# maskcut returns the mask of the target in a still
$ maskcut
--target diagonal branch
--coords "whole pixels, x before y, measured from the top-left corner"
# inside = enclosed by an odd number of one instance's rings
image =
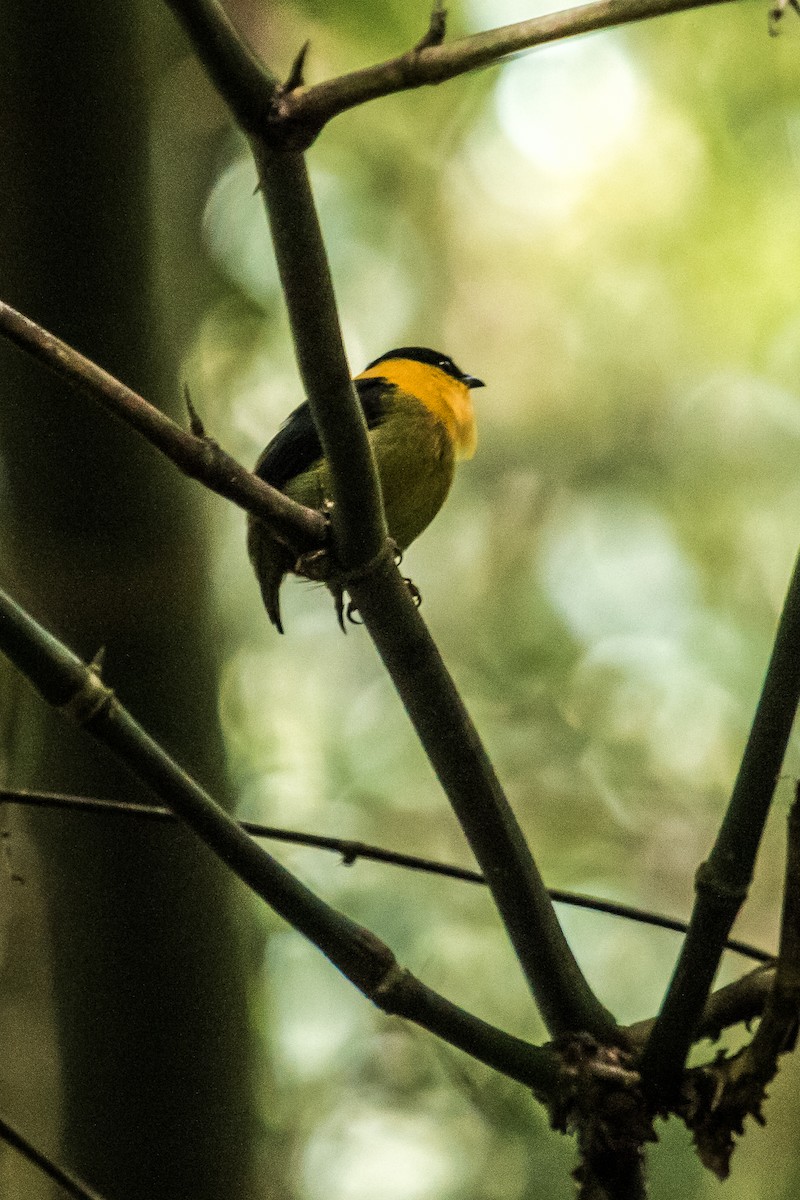
[[[444,44],[420,43],[408,52],[382,63],[277,97],[270,136],[296,148],[309,146],[327,122],[340,113],[377,98],[427,85],[435,85],[481,67],[486,67],[527,49],[603,28],[611,28],[646,19],[730,0],[597,0],[591,3],[509,25]]]
[[[0,1116],[0,1139],[12,1147],[59,1188],[59,1193],[74,1200],[103,1200],[102,1196],[79,1178],[56,1163],[46,1155],[5,1119]]]
[[[615,1023],[591,991],[564,936],[534,859],[473,723],[433,641],[393,564],[385,563],[365,578],[350,582],[349,591],[385,665],[482,870],[534,996],[551,1033],[582,1030],[613,1043],[618,1037]]]
[[[334,294],[304,159],[294,152],[278,154],[253,141],[300,368],[328,462],[333,492],[334,549],[346,572],[344,582],[380,654],[483,871],[520,962],[550,1032],[581,1028],[611,1041],[616,1035],[616,1024],[591,991],[567,943],[529,849],[458,692],[398,572],[386,535],[380,489],[360,407],[346,371]]]
[[[597,1033],[610,1027],[607,1016],[588,991],[560,930],[541,881],[491,767],[482,787],[479,772],[488,770],[485,755],[439,657],[428,637],[426,653],[434,664],[440,683],[449,693],[449,713],[456,729],[466,721],[464,736],[470,750],[455,775],[474,768],[479,776],[462,778],[470,798],[469,837],[474,850],[478,839],[486,849],[476,855],[507,896],[499,903],[504,920],[514,924],[514,947],[533,964],[526,969],[529,978],[536,977],[535,995],[555,1023],[557,1011],[573,1012],[572,1021]],[[185,472],[263,519],[295,546],[319,545],[327,527],[320,514],[296,504],[255,477],[208,439],[186,432],[137,394],[9,306],[0,302],[0,333],[127,422]],[[452,756],[451,731],[446,728],[438,735],[430,722],[426,723],[426,740],[441,741],[439,758]],[[545,915],[548,933],[543,939],[537,926],[531,924],[526,896],[536,890],[535,910]],[[486,824],[485,791],[502,799],[503,812],[496,822]],[[395,603],[410,610],[412,619],[417,615],[394,567]],[[423,697],[414,697],[413,672],[403,667],[405,688],[412,706]],[[346,444],[334,451],[347,478]],[[552,957],[556,953],[567,962],[567,974],[553,968]],[[410,645],[399,647],[403,656],[414,663]],[[365,544],[360,530],[354,541],[354,553]],[[372,610],[373,600],[363,597],[364,613]],[[359,494],[356,514],[362,517],[365,511]],[[514,858],[522,854],[522,869],[514,869]],[[323,419],[337,426],[334,410]],[[436,693],[426,701],[437,709]],[[460,782],[454,777],[451,781],[459,794]],[[521,873],[524,887],[516,886]],[[305,302],[313,303],[313,296],[305,296]],[[306,353],[313,359],[310,343]],[[349,587],[358,589],[355,578]]]
[[[591,32],[731,0],[600,0],[444,43],[444,9],[436,2],[428,30],[409,51],[386,61],[306,88],[292,77],[283,85],[240,39],[218,0],[165,0],[185,30],[206,70],[245,132],[273,149],[305,150],[334,116],[372,100],[427,85],[435,85],[482,67],[493,65],[527,49]]]
[[[727,812],[707,862],[701,865],[696,878],[697,895],[687,935],[666,996],[642,1059],[643,1083],[649,1095],[659,1103],[669,1103],[678,1088],[683,1067],[714,978],[728,933],[747,893],[763,831],[800,698],[800,562],[798,558],[789,585],[765,679]]]
[[[765,1122],[763,1110],[767,1086],[777,1074],[780,1056],[795,1049],[800,1015],[800,805],[796,800],[789,813],[783,907],[779,954],[759,1025],[751,1042],[732,1056],[719,1056],[715,1061],[687,1072],[681,1091],[681,1102],[677,1110],[692,1131],[700,1160],[722,1180],[728,1177],[736,1136],[743,1135],[746,1118],[751,1117],[762,1126]]]
[[[46,366],[72,387],[88,395],[126,423],[168,458],[186,475],[259,517],[281,538],[299,550],[316,548],[325,543],[327,524],[321,514],[296,503],[248,471],[210,439],[185,430],[135,392],[51,333],[0,300],[0,335]]]
[[[741,1023],[748,1024],[762,1015],[773,987],[776,971],[775,961],[771,960],[711,993],[693,1037],[693,1043],[705,1039],[718,1040],[723,1030]],[[655,1025],[655,1018],[649,1018],[625,1027],[626,1034],[635,1048],[644,1047]]]
[[[362,569],[385,551],[387,538],[382,496],[367,432],[365,419],[350,376],[340,328],[330,270],[303,155],[291,152],[274,153],[256,139],[251,140],[291,326],[300,373],[329,466],[333,501],[332,520],[335,557],[345,572]]]
[[[234,28],[223,7],[215,0],[165,0],[185,30],[197,55],[220,94],[230,107],[241,127],[247,132],[257,132],[263,129],[268,119],[280,83],[246,44]]]
[[[0,591],[0,649],[31,682],[44,699],[112,750],[242,881],[326,955],[358,989],[384,1011],[406,1017],[501,1072],[547,1093],[553,1083],[556,1063],[552,1050],[533,1046],[499,1030],[444,999],[399,965],[389,947],[370,932],[323,901],[246,835],[236,822],[149,737],[100,679],[96,664],[86,665]]]

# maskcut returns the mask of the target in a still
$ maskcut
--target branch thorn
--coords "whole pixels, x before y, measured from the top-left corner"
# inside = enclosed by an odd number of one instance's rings
[[[88,665],[88,669],[96,676],[101,677],[105,661],[106,651],[105,645],[101,645]]]
[[[304,71],[306,59],[310,46],[310,40],[307,40],[301,47],[292,65],[289,75],[281,89],[282,94],[287,94],[303,86],[305,82]]]
[[[195,437],[205,439],[207,436],[204,425],[192,402],[188,385],[184,385],[184,398],[190,421],[190,430]]]

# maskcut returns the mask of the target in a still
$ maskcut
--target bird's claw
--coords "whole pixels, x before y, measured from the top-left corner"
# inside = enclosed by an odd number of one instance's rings
[[[350,601],[347,605],[345,613],[347,619],[351,624],[358,625],[363,625],[363,620],[357,619],[359,610],[354,602]]]
[[[293,568],[294,573],[316,582],[325,582],[331,575],[330,551],[326,546],[302,554],[298,557]]]
[[[410,595],[415,607],[420,608],[422,601],[422,596],[420,591],[411,579],[407,577],[403,577],[403,581]],[[351,600],[343,610],[344,617],[352,624],[357,625],[363,625],[364,622],[358,618],[359,610],[354,602]],[[344,632],[345,628],[340,610],[336,609],[339,613],[339,624]]]
[[[422,596],[420,591],[411,579],[407,577],[403,577],[403,580],[411,597],[413,603],[416,608],[420,608],[422,601]]]

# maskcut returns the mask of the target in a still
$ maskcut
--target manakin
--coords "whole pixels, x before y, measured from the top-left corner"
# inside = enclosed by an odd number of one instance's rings
[[[452,483],[456,461],[472,457],[476,447],[476,431],[470,389],[484,386],[482,381],[461,371],[447,355],[422,347],[405,347],[392,350],[370,363],[354,380],[364,414],[381,483],[389,533],[401,551],[408,547],[430,523],[443,504]],[[319,510],[330,506],[329,471],[307,402],[290,415],[254,466],[258,476],[299,503]],[[273,625],[282,633],[279,599],[280,586],[286,574],[303,572],[293,552],[252,515],[248,523],[248,551],[260,584],[265,607]],[[341,589],[330,583],[341,622]]]

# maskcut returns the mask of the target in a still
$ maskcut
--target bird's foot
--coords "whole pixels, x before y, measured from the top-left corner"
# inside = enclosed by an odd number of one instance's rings
[[[415,607],[420,608],[422,601],[422,596],[420,591],[411,579],[407,577],[403,577],[403,581],[410,595]],[[364,624],[362,620],[357,619],[359,610],[352,600],[347,604],[344,614],[349,622],[358,625]],[[337,605],[337,613],[339,616],[339,622],[343,632],[345,628],[342,619],[340,608]]]
[[[337,575],[337,569],[331,546],[331,512],[333,508],[333,502],[325,498],[320,509],[326,523],[326,534],[325,545],[302,554],[298,557],[293,568],[294,573],[315,582],[323,582],[327,583]]]
[[[327,582],[331,576],[335,574],[330,548],[322,547],[300,555],[297,559],[293,568],[294,573],[315,582]]]

